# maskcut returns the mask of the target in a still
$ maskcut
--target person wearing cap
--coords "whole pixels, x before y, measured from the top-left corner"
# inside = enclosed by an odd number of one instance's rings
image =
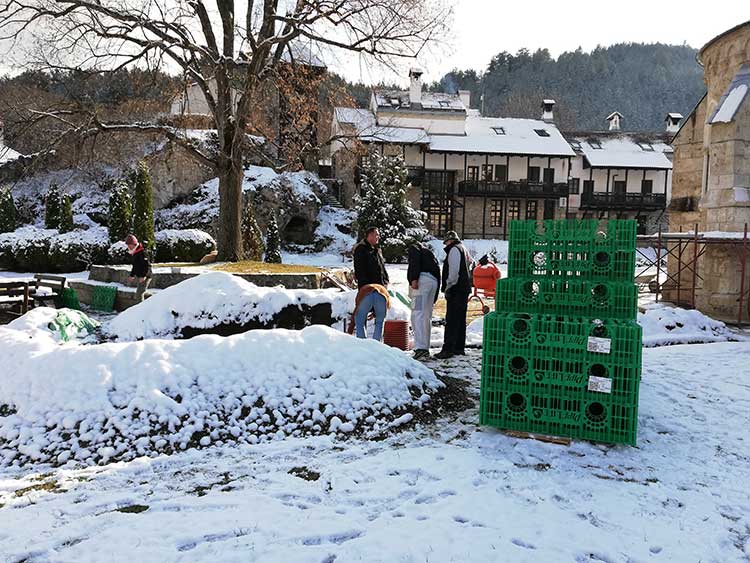
[[[446,300],[446,310],[444,340],[441,352],[435,356],[439,359],[445,359],[464,354],[466,335],[466,319],[468,299],[471,292],[471,283],[470,268],[472,261],[456,232],[451,230],[444,236],[445,254],[442,275],[442,287]]]
[[[440,268],[437,260],[431,249],[420,242],[416,242],[408,248],[408,262],[407,279],[410,285],[409,293],[412,303],[411,320],[414,336],[414,359],[421,360],[430,358],[429,350],[431,333],[433,308],[439,292],[440,276]]]
[[[138,303],[143,301],[145,292],[151,280],[150,271],[150,264],[143,246],[134,235],[129,234],[124,241],[132,258],[132,266],[128,281],[130,285],[136,285],[136,299]]]

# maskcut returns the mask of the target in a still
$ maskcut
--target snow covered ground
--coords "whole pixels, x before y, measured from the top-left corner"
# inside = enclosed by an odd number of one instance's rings
[[[0,469],[0,549],[5,561],[101,561],[105,554],[108,561],[411,562],[633,562],[637,561],[740,562],[750,557],[750,499],[746,490],[750,472],[750,446],[743,423],[750,408],[750,388],[743,377],[750,359],[749,343],[723,343],[645,349],[638,448],[614,447],[575,441],[570,447],[514,439],[492,429],[476,427],[479,354],[432,366],[466,382],[470,405],[429,425],[415,425],[382,441],[338,440],[323,437],[250,445],[225,446],[86,469]]]

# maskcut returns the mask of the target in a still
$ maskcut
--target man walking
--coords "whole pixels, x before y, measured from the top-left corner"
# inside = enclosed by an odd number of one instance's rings
[[[366,326],[368,314],[373,310],[375,315],[375,325],[373,339],[381,341],[383,325],[388,307],[388,297],[387,288],[389,279],[382,253],[379,247],[379,230],[375,227],[370,227],[366,230],[364,239],[355,246],[353,256],[355,275],[359,289],[355,313],[356,337],[361,338],[366,338]]]
[[[464,354],[466,335],[466,318],[468,298],[471,291],[470,265],[472,261],[455,231],[449,231],[445,236],[444,242],[446,257],[443,264],[442,281],[442,287],[446,300],[446,323],[442,351],[435,357],[439,359],[445,359]]]
[[[132,268],[128,279],[129,285],[136,285],[136,301],[140,303],[144,300],[145,293],[151,281],[151,267],[143,246],[134,235],[131,234],[126,237],[125,242],[129,253],[132,257]]]
[[[414,335],[414,359],[419,360],[428,359],[430,355],[429,351],[432,322],[432,316],[434,304],[437,299],[440,276],[440,270],[438,262],[434,254],[430,248],[419,242],[415,242],[408,250],[408,265],[407,276],[410,286],[409,294],[412,301],[411,323]]]

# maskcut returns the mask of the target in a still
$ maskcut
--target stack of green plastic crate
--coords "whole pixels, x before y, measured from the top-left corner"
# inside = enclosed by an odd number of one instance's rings
[[[637,323],[637,287],[634,282],[636,231],[636,222],[629,220],[564,220],[546,221],[541,225],[533,221],[511,222],[509,237],[508,277],[497,282],[496,311],[485,316],[480,409],[481,423],[504,429],[614,443],[636,444],[642,339],[641,327]]]

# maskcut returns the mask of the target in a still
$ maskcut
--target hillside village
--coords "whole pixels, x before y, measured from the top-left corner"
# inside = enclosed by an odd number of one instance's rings
[[[0,383],[0,559],[14,562],[102,560],[187,561],[743,561],[750,558],[750,512],[746,484],[750,454],[741,422],[750,412],[746,375],[750,349],[750,21],[706,39],[695,58],[706,88],[691,108],[669,107],[657,129],[613,104],[590,128],[573,127],[572,104],[547,92],[519,100],[488,100],[479,90],[507,54],[496,55],[483,76],[455,70],[430,85],[421,51],[450,20],[440,3],[418,0],[412,16],[397,2],[362,2],[361,10],[327,15],[313,5],[285,14],[268,4],[247,15],[248,40],[231,10],[206,11],[202,2],[141,8],[71,0],[70,12],[47,12],[43,2],[9,0],[16,15],[0,12],[0,30],[20,41],[35,29],[15,20],[53,22],[45,70],[29,65],[0,81],[0,345],[5,364]],[[359,85],[335,74],[336,53],[363,53],[407,63],[394,84]],[[75,34],[144,49],[91,53],[67,67],[64,41]],[[178,66],[145,70],[157,52]]]

